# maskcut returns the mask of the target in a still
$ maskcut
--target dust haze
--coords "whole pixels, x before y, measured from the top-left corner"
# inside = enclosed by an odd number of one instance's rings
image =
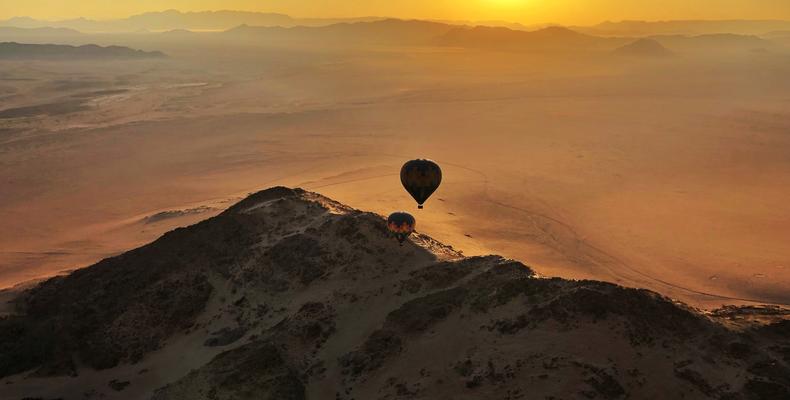
[[[166,29],[124,32],[85,32],[62,26],[0,26],[0,42],[64,45],[53,54],[18,54],[6,43],[0,53],[0,287],[9,287],[70,271],[149,242],[165,232],[210,217],[253,191],[276,185],[306,188],[356,208],[384,214],[403,208],[417,216],[417,229],[469,255],[500,254],[526,263],[541,275],[610,281],[629,287],[647,288],[703,308],[742,303],[790,303],[790,24],[688,25],[523,28],[485,27],[424,21],[377,20],[292,22],[280,24]],[[404,161],[419,157],[432,158],[442,165],[445,181],[422,212],[403,191],[397,174]]]

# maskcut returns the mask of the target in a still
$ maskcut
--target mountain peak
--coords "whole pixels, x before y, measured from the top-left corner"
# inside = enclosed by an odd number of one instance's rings
[[[665,57],[672,56],[674,53],[669,50],[656,40],[647,38],[642,38],[614,50],[614,54],[625,56],[650,57],[656,58],[659,57]]]
[[[540,32],[552,34],[578,35],[582,35],[582,34],[569,28],[561,26],[549,26],[538,30],[533,32]]]
[[[655,293],[602,282],[542,278],[522,263],[496,256],[467,257],[423,234],[414,234],[402,248],[388,232],[383,217],[349,207],[316,193],[284,187],[275,187],[252,194],[216,216],[189,227],[176,229],[147,245],[61,277],[52,278],[16,297],[16,314],[0,319],[0,395],[5,398],[82,396],[86,392],[115,398],[193,399],[198,398],[235,399],[504,398],[525,393],[524,384],[535,397],[662,398],[698,397],[759,398],[765,393],[788,394],[787,330],[783,322],[766,326],[743,322],[733,327],[740,316],[757,311],[733,308],[708,316]],[[761,317],[785,317],[782,309],[760,309]]]

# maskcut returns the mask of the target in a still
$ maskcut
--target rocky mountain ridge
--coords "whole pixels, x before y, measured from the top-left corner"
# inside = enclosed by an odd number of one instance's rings
[[[0,398],[237,399],[553,399],[586,398],[786,399],[790,391],[790,325],[787,309],[730,307],[706,314],[646,290],[630,289],[607,283],[541,277],[522,263],[493,256],[468,258],[425,235],[416,234],[402,248],[389,234],[381,216],[356,210],[314,193],[279,187],[253,194],[214,218],[167,233],[153,243],[43,283],[15,298],[16,313],[0,319]]]

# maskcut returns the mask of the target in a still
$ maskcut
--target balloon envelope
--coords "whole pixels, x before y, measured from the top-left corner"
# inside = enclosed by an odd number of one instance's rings
[[[401,244],[405,241],[408,236],[414,231],[416,224],[415,218],[407,212],[394,212],[388,217],[387,226],[389,230],[393,233]]]
[[[418,208],[422,209],[425,202],[437,189],[441,183],[442,179],[442,172],[440,167],[434,162],[430,160],[420,159],[409,161],[403,165],[400,176],[403,186],[418,203]]]

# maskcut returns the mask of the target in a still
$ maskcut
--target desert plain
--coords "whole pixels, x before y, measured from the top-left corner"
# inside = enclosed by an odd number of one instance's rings
[[[631,287],[647,288],[703,309],[726,304],[790,304],[790,60],[788,47],[731,51],[679,45],[671,57],[623,56],[604,48],[593,51],[518,51],[452,46],[356,44],[352,46],[289,44],[176,31],[134,35],[109,34],[63,39],[67,43],[117,44],[167,53],[167,58],[132,60],[0,60],[0,287],[12,288],[79,268],[147,243],[166,232],[210,217],[252,192],[279,185],[315,191],[353,207],[385,215],[399,209],[414,213],[419,230],[469,255],[498,254],[524,262],[541,275],[608,281]],[[434,158],[444,169],[444,183],[420,212],[399,182],[399,167],[411,158]]]

